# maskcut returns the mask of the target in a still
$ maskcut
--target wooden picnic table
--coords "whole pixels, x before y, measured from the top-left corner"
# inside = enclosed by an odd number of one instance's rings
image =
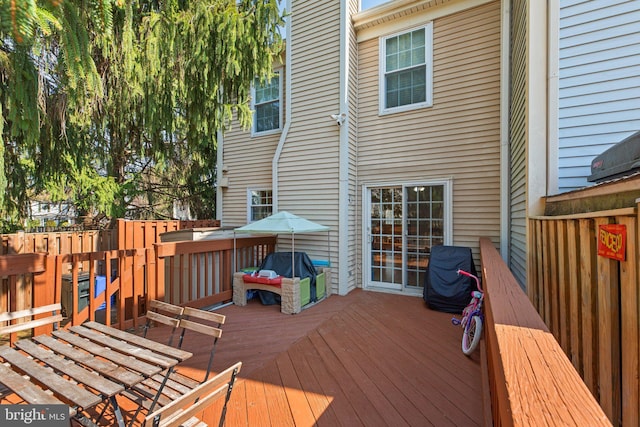
[[[42,335],[17,341],[14,347],[0,347],[0,356],[4,363],[0,363],[0,383],[28,404],[68,404],[70,416],[80,419],[86,416],[88,410],[103,402],[112,404],[118,425],[125,424],[115,396],[162,372],[166,379],[174,366],[192,356],[190,352],[166,345],[95,322],[87,322],[80,326],[55,330],[49,335]]]

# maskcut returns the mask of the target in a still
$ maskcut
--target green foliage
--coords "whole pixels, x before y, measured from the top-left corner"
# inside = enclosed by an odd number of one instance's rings
[[[6,220],[0,219],[0,234],[7,234],[14,233],[18,231],[23,229],[22,225],[21,224],[11,220]]]
[[[188,202],[200,214],[213,218],[215,206],[214,191],[217,131],[229,128],[234,111],[243,128],[250,127],[252,116],[249,107],[250,86],[254,78],[270,76],[272,59],[282,51],[282,42],[277,28],[283,24],[276,0],[196,0],[189,2],[175,0],[126,2],[119,0],[49,0],[23,2],[19,11],[14,11],[11,0],[0,0],[0,133],[4,176],[0,174],[0,194],[6,193],[1,214],[24,217],[28,196],[46,192],[52,200],[74,200],[79,210],[108,216],[159,217],[170,215],[173,201]]]

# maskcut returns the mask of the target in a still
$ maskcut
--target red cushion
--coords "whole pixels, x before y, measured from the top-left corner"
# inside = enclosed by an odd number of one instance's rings
[[[243,281],[246,283],[256,283],[274,286],[275,287],[280,287],[281,283],[282,277],[277,277],[272,279],[265,277],[256,276],[249,274],[243,274]]]

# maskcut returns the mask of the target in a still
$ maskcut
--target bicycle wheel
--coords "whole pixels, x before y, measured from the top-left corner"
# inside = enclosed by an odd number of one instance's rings
[[[462,350],[465,355],[470,355],[476,348],[480,340],[482,329],[482,321],[479,315],[473,315],[469,320],[466,325],[464,329],[462,340]]]

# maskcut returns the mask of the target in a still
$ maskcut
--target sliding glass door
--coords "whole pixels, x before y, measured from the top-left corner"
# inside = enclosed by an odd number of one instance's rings
[[[412,184],[370,187],[366,189],[365,224],[366,241],[364,255],[364,261],[366,266],[365,287],[383,288],[399,291],[410,291],[419,292],[423,285],[431,247],[446,242],[446,227],[448,219],[448,182]]]

